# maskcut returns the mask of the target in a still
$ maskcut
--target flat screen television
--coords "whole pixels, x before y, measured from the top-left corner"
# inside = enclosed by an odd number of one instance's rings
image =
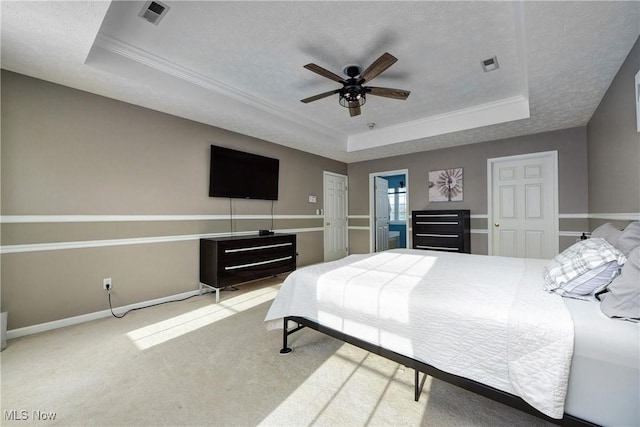
[[[279,160],[263,156],[212,145],[211,150],[209,197],[217,197],[274,200],[278,199],[279,164]]]

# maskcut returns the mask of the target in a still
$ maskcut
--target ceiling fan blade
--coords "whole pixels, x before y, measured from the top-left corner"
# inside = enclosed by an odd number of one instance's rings
[[[406,100],[410,93],[410,91],[398,89],[378,87],[366,87],[366,92],[372,95],[385,97],[403,100]]]
[[[361,82],[363,83],[371,80],[387,69],[397,61],[397,58],[390,54],[386,52],[382,55],[367,68],[361,75]]]
[[[306,65],[303,67],[318,74],[322,76],[341,83],[346,83],[344,79],[336,74],[321,67],[315,64],[311,63]]]
[[[351,117],[357,116],[361,114],[361,109],[359,104],[357,103],[359,102],[353,102],[349,104],[349,112]]]
[[[306,98],[301,100],[301,102],[306,103],[312,102],[332,95],[337,93],[342,89],[337,89],[335,90],[326,92],[313,96]]]

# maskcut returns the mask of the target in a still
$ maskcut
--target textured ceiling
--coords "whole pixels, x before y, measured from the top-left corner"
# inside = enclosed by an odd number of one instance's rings
[[[2,64],[3,68],[341,160],[350,162],[578,126],[585,126],[640,32],[640,8],[636,2],[381,2],[232,1],[188,2],[165,1],[171,8],[157,27],[137,17],[146,2],[2,2]],[[369,96],[360,116],[352,117],[338,103],[337,95],[304,105],[300,99],[337,88],[341,85],[302,68],[310,61],[338,74],[350,63],[366,67],[385,51],[399,58],[393,66],[372,81],[371,85],[411,90],[411,96],[405,101]],[[501,68],[484,74],[479,61],[496,55]],[[372,131],[366,124],[377,123]]]

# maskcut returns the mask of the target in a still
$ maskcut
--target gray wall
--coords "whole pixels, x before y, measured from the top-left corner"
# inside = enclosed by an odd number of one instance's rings
[[[622,226],[626,221],[612,221],[616,216],[611,214],[607,219],[605,214],[636,213],[640,212],[640,133],[637,132],[635,95],[635,75],[640,69],[640,38],[635,44],[610,86],[587,126],[588,152],[589,213],[606,218],[591,218],[591,227],[594,228],[604,222],[613,222]]]
[[[486,254],[488,242],[487,229],[487,159],[528,153],[558,150],[559,176],[559,213],[564,216],[560,221],[560,249],[565,248],[576,241],[571,232],[587,231],[588,194],[587,179],[587,144],[585,127],[575,128],[456,147],[349,164],[348,168],[349,182],[349,210],[351,215],[369,215],[369,173],[373,173],[408,168],[409,210],[434,209],[470,209],[472,217],[472,232],[471,247],[472,253]],[[464,178],[464,201],[429,203],[427,187],[428,172],[447,168],[463,168]],[[353,228],[350,232],[350,246],[352,253],[369,252],[369,231]],[[358,225],[363,226],[361,218]]]
[[[91,242],[221,233],[230,231],[230,220],[162,220],[163,215],[220,215],[221,219],[229,215],[229,199],[207,198],[209,145],[218,144],[279,158],[281,162],[280,199],[274,205],[274,214],[287,217],[275,220],[276,230],[307,230],[297,233],[301,266],[323,260],[322,220],[309,217],[322,205],[322,170],[349,175],[349,215],[369,216],[368,185],[369,173],[409,169],[410,210],[434,208],[429,202],[425,185],[428,171],[462,166],[465,176],[463,202],[438,203],[436,208],[468,208],[472,214],[472,252],[487,253],[486,159],[542,151],[559,151],[560,249],[576,241],[574,233],[592,229],[604,221],[625,225],[629,214],[637,216],[640,210],[640,139],[635,126],[634,75],[640,68],[640,54],[637,42],[587,126],[346,165],[342,163],[198,123],[12,73],[2,70],[2,215],[116,215],[160,215],[155,221],[41,222],[2,223],[2,245],[53,245],[57,250],[34,250],[2,254],[1,309],[9,312],[9,330],[107,309],[101,278],[113,277],[115,305],[124,305],[193,290],[198,282],[198,240],[61,249],[68,242]],[[233,201],[234,215],[257,215],[264,219],[236,220],[233,225],[235,232],[271,228],[270,201]],[[369,218],[350,218],[350,252],[369,252]],[[309,193],[318,196],[317,204],[307,203]]]
[[[635,44],[607,91],[587,126],[507,139],[363,162],[349,164],[349,205],[350,215],[369,215],[368,179],[370,173],[409,168],[410,210],[438,208],[470,209],[472,217],[487,214],[486,160],[490,158],[557,149],[559,156],[559,175],[560,251],[575,242],[576,232],[591,231],[603,222],[610,222],[622,229],[632,220],[640,218],[640,135],[636,129],[636,112],[634,84],[635,75],[640,69],[640,38]],[[426,185],[428,171],[457,167],[464,168],[464,198],[463,202],[429,203]],[[352,253],[369,252],[369,220],[361,218],[351,218],[350,249]],[[480,218],[472,219],[472,253],[487,254],[487,221]]]
[[[1,202],[3,216],[46,216],[45,222],[2,222],[2,245],[27,251],[2,254],[1,310],[10,312],[8,328],[13,329],[108,309],[102,278],[112,277],[114,306],[120,306],[195,290],[199,281],[199,239],[113,245],[120,239],[169,239],[173,236],[191,236],[230,232],[230,200],[208,197],[210,144],[222,145],[280,159],[280,198],[273,205],[273,214],[286,217],[274,220],[276,230],[298,232],[299,266],[323,260],[322,218],[313,216],[323,203],[323,170],[346,174],[346,164],[246,136],[2,70],[2,93]],[[271,228],[271,201],[233,200],[233,215],[258,215],[259,219],[234,220],[234,232]],[[138,221],[115,221],[121,215],[159,215],[152,220]],[[81,215],[114,215],[113,221],[84,222]],[[220,215],[219,219],[166,219],[178,215]],[[53,215],[71,216],[68,222],[58,222]],[[317,204],[308,203],[308,194],[317,195]],[[78,248],[78,242],[89,244],[87,248]]]

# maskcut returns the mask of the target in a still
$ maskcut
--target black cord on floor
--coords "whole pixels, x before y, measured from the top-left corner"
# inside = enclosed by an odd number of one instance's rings
[[[108,296],[109,306],[111,313],[115,318],[123,318],[127,314],[132,311],[148,308],[164,304],[183,301],[187,300],[196,296],[198,296],[201,294],[196,294],[180,299],[160,302],[146,306],[134,308],[128,310],[120,315],[116,315],[113,311],[111,300],[111,294],[112,293],[108,292]]]

